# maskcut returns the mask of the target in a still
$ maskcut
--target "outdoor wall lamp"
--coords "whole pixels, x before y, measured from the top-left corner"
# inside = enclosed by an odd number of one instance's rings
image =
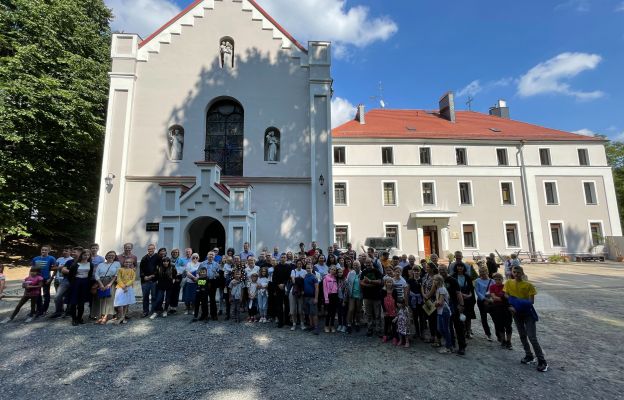
[[[322,174],[319,177],[319,183],[321,187],[322,185],[323,187],[325,180]]]

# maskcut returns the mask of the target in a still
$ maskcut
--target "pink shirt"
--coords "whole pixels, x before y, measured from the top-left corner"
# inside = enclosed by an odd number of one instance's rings
[[[338,287],[336,279],[333,275],[329,274],[327,274],[323,280],[323,289],[325,301],[326,304],[330,303],[329,302],[329,294],[339,293],[338,292]]]
[[[41,275],[37,275],[33,277],[32,276],[28,276],[24,279],[24,283],[27,285],[36,285],[40,284],[43,280],[43,278]],[[28,297],[34,297],[41,296],[41,287],[37,288],[31,288],[25,289],[25,296]]]

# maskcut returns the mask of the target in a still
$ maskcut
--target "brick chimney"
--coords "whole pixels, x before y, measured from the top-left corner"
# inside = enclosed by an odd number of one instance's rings
[[[495,116],[506,119],[510,119],[509,110],[509,108],[508,108],[505,100],[499,99],[495,105],[489,109],[489,114]]]
[[[365,107],[362,103],[357,106],[357,110],[355,118],[361,124],[365,124]]]
[[[454,93],[450,91],[445,94],[439,99],[439,112],[440,116],[444,118],[453,123],[456,121],[455,115],[454,100]]]

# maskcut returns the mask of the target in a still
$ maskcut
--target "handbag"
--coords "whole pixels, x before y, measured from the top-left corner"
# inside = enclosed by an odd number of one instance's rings
[[[431,300],[427,299],[425,301],[423,305],[423,309],[427,315],[431,315],[435,310],[436,312],[436,308],[434,304]]]
[[[106,298],[111,297],[111,288],[107,288],[103,289],[98,288],[97,292],[98,298]]]
[[[104,298],[111,297],[111,288],[101,289],[100,290],[99,283],[96,282],[91,288],[91,292],[92,296],[97,294],[98,298]],[[112,280],[112,277],[107,276],[108,272],[109,272],[112,265],[113,264],[111,264],[102,278],[100,278],[100,282],[105,286],[109,284]]]

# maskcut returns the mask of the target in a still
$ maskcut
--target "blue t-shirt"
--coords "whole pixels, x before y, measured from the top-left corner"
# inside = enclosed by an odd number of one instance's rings
[[[316,276],[313,274],[308,273],[304,278],[304,297],[314,297],[315,295],[315,287],[318,283]]]
[[[105,258],[103,256],[97,255],[92,257],[91,263],[96,267],[100,264],[104,262],[105,262]]]
[[[54,265],[56,261],[55,257],[49,255],[45,257],[41,256],[38,256],[33,259],[31,264],[34,269],[39,269],[42,278],[46,280],[50,278],[50,270]]]
[[[189,258],[182,257],[178,258],[175,265],[177,274],[180,275],[184,274],[185,269],[186,265],[190,260],[190,258]]]

